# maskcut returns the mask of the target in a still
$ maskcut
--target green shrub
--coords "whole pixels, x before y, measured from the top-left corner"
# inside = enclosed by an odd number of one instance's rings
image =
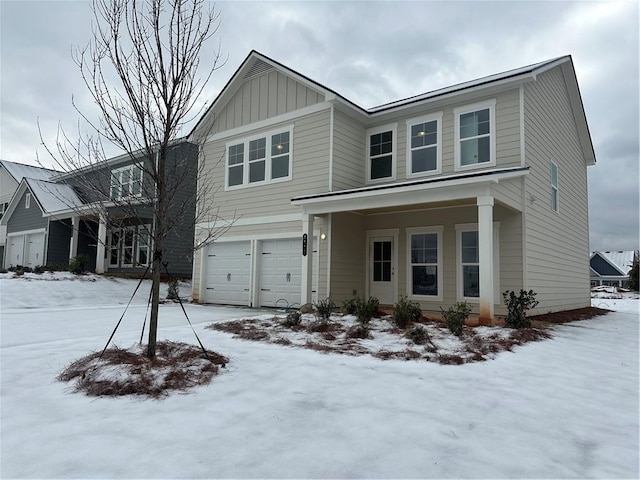
[[[471,310],[469,306],[466,302],[457,302],[457,303],[445,311],[441,308],[442,315],[446,323],[449,330],[455,335],[459,337],[462,333],[465,322],[468,317]]]
[[[69,271],[77,275],[82,274],[85,270],[86,266],[88,262],[88,256],[84,254],[80,254],[69,261]]]
[[[319,319],[326,321],[328,321],[336,307],[335,303],[329,298],[324,299],[326,300],[321,300],[315,305]]]
[[[405,337],[411,340],[416,344],[425,344],[428,338],[428,334],[425,328],[421,325],[416,325],[405,332]]]
[[[540,303],[534,298],[537,294],[532,290],[526,291],[521,289],[518,296],[515,295],[514,291],[505,291],[503,294],[503,298],[507,307],[508,312],[505,321],[505,327],[512,328],[518,329],[531,327],[531,321],[526,315],[527,311],[536,307]]]
[[[343,314],[351,315],[355,315],[356,311],[357,296],[356,298],[355,296],[348,299],[344,300],[342,306],[342,310]]]
[[[285,318],[282,322],[283,325],[287,327],[293,327],[301,325],[302,315],[300,311],[293,311],[295,312],[288,313]]]
[[[171,278],[168,284],[168,287],[167,294],[166,298],[170,300],[178,300],[179,298],[179,279],[177,278]]]
[[[408,300],[406,296],[401,296],[398,302],[394,306],[393,321],[398,328],[405,329],[412,323],[418,321],[422,316],[422,312],[419,303]]]
[[[370,297],[366,299],[359,297],[355,298],[355,315],[357,316],[358,322],[364,325],[368,324],[373,317],[376,312],[379,305],[379,300],[375,297]]]
[[[365,324],[361,323],[353,326],[348,329],[346,333],[347,338],[356,338],[367,339],[371,337],[368,326]]]

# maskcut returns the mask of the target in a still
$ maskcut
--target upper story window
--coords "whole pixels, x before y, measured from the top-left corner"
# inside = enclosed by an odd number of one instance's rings
[[[0,220],[4,215],[4,214],[7,210],[9,204],[7,203],[9,202],[3,202],[5,203],[0,203]]]
[[[455,169],[459,170],[476,168],[484,166],[492,166],[496,164],[495,139],[495,100],[483,102],[454,109],[455,129]]]
[[[111,174],[110,197],[113,200],[119,200],[134,197],[139,197],[142,193],[143,171],[140,165],[133,164],[118,169],[112,170]]]
[[[25,198],[25,209],[29,209],[30,208],[31,200],[31,193],[26,193]]]
[[[377,182],[395,179],[395,172],[396,138],[397,124],[392,124],[367,130],[367,150],[368,154],[367,161],[367,182]]]
[[[558,168],[555,163],[551,162],[550,172],[551,188],[551,207],[552,211],[558,213],[558,199],[559,201],[558,195],[559,191],[558,190]]]
[[[232,142],[227,144],[227,153],[226,184],[227,188],[251,185],[291,179],[291,154],[292,126],[287,129],[271,132],[263,136],[250,138],[240,141]]]
[[[411,119],[406,121],[407,127],[407,177],[441,173],[442,143],[442,133],[441,129],[442,119],[442,111],[435,114]]]

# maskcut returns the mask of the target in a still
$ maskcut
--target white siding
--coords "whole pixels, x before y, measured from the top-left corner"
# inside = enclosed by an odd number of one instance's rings
[[[365,175],[366,136],[365,131],[365,126],[336,109],[334,116],[333,190],[336,191],[360,187],[364,185]]]

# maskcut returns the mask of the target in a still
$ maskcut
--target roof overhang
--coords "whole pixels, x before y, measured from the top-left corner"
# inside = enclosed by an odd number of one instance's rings
[[[514,168],[484,170],[478,172],[464,173],[418,180],[414,180],[398,183],[370,186],[347,190],[322,193],[296,197],[291,200],[291,205],[301,207],[306,214],[320,215],[330,213],[407,207],[413,205],[421,205],[436,204],[442,202],[453,202],[491,194],[490,186],[503,180],[521,177],[529,173],[529,167],[512,167]]]

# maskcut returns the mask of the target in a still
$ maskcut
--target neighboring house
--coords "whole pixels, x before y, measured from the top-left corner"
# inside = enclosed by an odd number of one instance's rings
[[[506,313],[501,294],[506,290],[534,289],[540,302],[537,311],[549,312],[590,306],[588,228],[587,167],[596,161],[571,56],[565,56],[365,110],[324,86],[253,50],[240,66],[192,132],[193,137],[210,132],[203,150],[204,167],[223,183],[215,198],[221,218],[237,218],[223,236],[195,255],[192,296],[196,301],[261,306],[305,303],[330,296],[337,304],[353,295],[377,297],[382,304],[394,304],[403,294],[420,303],[424,311],[437,311],[458,301],[468,301],[482,322],[490,322],[495,314]]]
[[[91,271],[138,275],[144,273],[152,258],[152,246],[149,233],[153,227],[154,220],[150,200],[142,193],[153,191],[150,178],[145,178],[137,161],[128,155],[121,155],[99,164],[54,176],[48,181],[25,179],[21,182],[0,224],[6,225],[9,242],[4,262],[5,268],[18,265],[32,267],[50,264],[64,264],[81,253],[88,256],[87,268]],[[192,252],[193,248],[197,167],[197,146],[184,141],[177,141],[170,149],[167,172],[175,167],[188,178],[171,203],[171,210],[180,219],[165,241],[164,259],[172,276],[190,277],[192,270]]]
[[[591,286],[607,286],[624,287],[629,278],[629,273],[634,261],[638,259],[638,251],[609,251],[599,252],[597,251],[592,253],[590,258],[591,276]]]
[[[46,180],[59,173],[58,171],[2,160],[0,160],[0,221],[8,208],[10,201],[23,178],[30,178],[40,180]],[[6,242],[6,227],[0,224],[0,260],[4,257],[4,253]]]

